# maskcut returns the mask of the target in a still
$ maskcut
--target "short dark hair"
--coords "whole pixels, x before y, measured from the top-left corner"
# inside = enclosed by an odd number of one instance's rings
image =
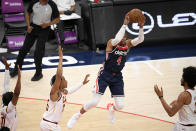
[[[13,96],[13,92],[7,92],[5,93],[4,93],[2,98],[3,102],[4,105],[7,106],[8,106],[9,102],[12,100]]]
[[[11,130],[7,127],[2,127],[0,130],[1,131],[9,131]]]
[[[56,74],[51,78],[50,85],[52,86],[54,83],[56,79]]]
[[[183,69],[183,75],[182,76],[185,82],[187,82],[187,83],[190,88],[194,88],[194,87],[196,84],[196,67],[190,66]]]

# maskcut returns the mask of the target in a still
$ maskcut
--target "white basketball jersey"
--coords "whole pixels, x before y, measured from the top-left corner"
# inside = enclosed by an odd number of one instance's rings
[[[64,110],[66,99],[66,94],[65,96],[62,92],[61,95],[60,99],[55,102],[51,101],[53,100],[48,100],[47,107],[46,106],[46,111],[43,115],[43,118],[49,121],[54,122],[59,122],[61,120],[62,114],[62,113]]]
[[[179,113],[179,123],[182,124],[186,124],[184,125],[189,124],[196,124],[196,90],[192,90],[188,89],[189,90],[185,90],[190,93],[192,97],[191,102],[189,105],[185,105],[180,109],[178,113]]]
[[[17,125],[17,120],[16,105],[15,107],[12,103],[12,101],[7,105],[9,106],[4,106],[2,103],[1,108],[1,127],[6,127],[10,128],[10,131],[16,131]]]

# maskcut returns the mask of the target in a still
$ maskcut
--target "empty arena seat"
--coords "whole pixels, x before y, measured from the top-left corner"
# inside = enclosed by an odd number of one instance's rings
[[[23,37],[25,37],[26,28],[27,26],[25,20],[25,12],[23,2],[22,0],[1,0],[1,10],[3,18],[4,28],[4,37],[7,41],[8,45],[8,47],[13,47],[13,44],[12,46],[9,46],[9,40],[13,40],[11,41],[12,45],[13,43],[14,42],[16,46],[17,44],[17,48],[12,48],[14,49],[18,49],[19,47],[18,43],[22,43],[21,41],[19,42],[18,39],[23,40],[22,36]],[[15,38],[16,40],[15,42],[14,39],[12,39]],[[11,37],[13,37],[12,38],[8,38]],[[23,46],[21,44],[19,45]]]

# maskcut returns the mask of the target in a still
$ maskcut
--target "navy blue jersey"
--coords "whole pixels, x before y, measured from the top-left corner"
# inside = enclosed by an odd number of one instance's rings
[[[115,49],[111,52],[106,52],[106,56],[104,66],[104,70],[112,73],[116,73],[121,72],[121,71],[125,65],[126,59],[126,57],[128,53],[129,49],[127,45],[126,44],[121,46],[119,45],[117,45]]]

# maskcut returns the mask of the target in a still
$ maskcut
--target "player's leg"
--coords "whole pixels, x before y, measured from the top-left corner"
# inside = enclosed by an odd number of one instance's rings
[[[32,81],[36,81],[40,80],[43,76],[42,71],[42,59],[45,53],[45,45],[47,41],[49,33],[49,28],[45,28],[47,29],[41,29],[43,30],[39,29],[41,30],[38,37],[35,50],[34,55],[34,60],[36,68],[36,71],[34,75],[31,80]]]
[[[96,81],[95,91],[93,96],[92,99],[85,104],[83,106],[79,112],[74,114],[70,119],[67,124],[67,127],[70,129],[72,129],[78,120],[81,116],[83,114],[89,110],[94,107],[96,107],[100,100],[102,95],[103,95],[108,84],[109,83],[105,82],[105,79],[104,81],[102,76],[99,76]]]
[[[10,76],[13,77],[15,77],[18,73],[17,65],[19,65],[20,69],[22,69],[23,62],[25,57],[26,57],[27,54],[30,50],[34,43],[36,39],[36,35],[35,37],[36,31],[35,33],[34,28],[30,34],[28,33],[27,33],[22,47],[19,51],[19,54],[18,54],[14,69],[13,68],[10,72]]]
[[[115,117],[115,111],[122,110],[124,106],[124,83],[122,79],[121,80],[121,76],[119,80],[119,76],[118,78],[117,76],[115,84],[112,84],[112,86],[109,86],[112,96],[113,97],[114,97],[115,104],[111,103],[110,102],[107,106],[107,108],[109,112],[109,121],[112,123],[114,123],[116,118]]]
[[[107,105],[107,109],[109,110],[109,121],[112,123],[114,123],[116,118],[115,115],[115,111],[122,110],[124,106],[124,97],[114,97],[115,103],[116,104],[110,103]]]

